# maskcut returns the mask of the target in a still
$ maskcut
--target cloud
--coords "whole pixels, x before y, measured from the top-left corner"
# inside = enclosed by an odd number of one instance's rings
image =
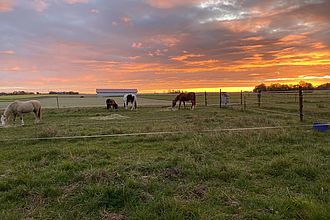
[[[199,54],[190,54],[186,52],[184,54],[179,56],[171,57],[171,60],[178,61],[185,61],[190,58],[202,57],[205,55]]]
[[[15,0],[1,0],[0,3],[0,12],[7,12],[12,11],[15,5]]]
[[[88,3],[90,1],[88,0],[64,0],[65,3],[70,4],[84,3]]]
[[[180,38],[182,38],[182,36],[168,35],[164,34],[160,34],[158,35],[152,36],[151,38],[147,40],[150,43],[159,44],[168,47],[172,47],[176,45],[180,42]]]
[[[282,81],[289,81],[306,80],[313,80],[318,79],[316,80],[323,79],[330,79],[330,75],[325,75],[323,76],[303,76],[293,77],[279,78],[275,78],[267,79],[264,81],[270,82],[275,81],[273,82]]]
[[[201,0],[165,0],[145,0],[146,3],[153,7],[163,9],[168,9],[179,6],[188,5],[192,5],[201,2]]]
[[[97,9],[91,9],[90,12],[94,14],[99,14],[101,12]]]
[[[121,16],[121,21],[125,23],[128,23],[132,20],[127,16],[123,16],[122,18]]]
[[[132,45],[133,48],[141,48],[142,47],[142,43],[140,42],[133,42]]]
[[[35,10],[39,12],[42,12],[47,9],[50,5],[50,3],[46,0],[33,0],[32,5]]]
[[[0,51],[0,54],[10,55],[14,55],[15,53],[15,51],[11,50],[3,50],[5,51]]]
[[[292,34],[285,36],[279,40],[282,43],[295,42],[300,41],[307,38],[306,37],[306,36],[302,34]]]

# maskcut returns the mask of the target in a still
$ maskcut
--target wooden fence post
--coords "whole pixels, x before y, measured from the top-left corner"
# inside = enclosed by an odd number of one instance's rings
[[[299,86],[299,105],[300,121],[302,122],[304,120],[303,109],[303,91],[301,86]]]
[[[207,106],[207,92],[205,90],[204,96],[205,106]]]
[[[243,108],[245,112],[247,106],[246,105],[246,94],[243,95],[244,103]]]
[[[241,105],[243,105],[243,93],[241,89],[240,97]]]
[[[222,105],[222,96],[221,98],[222,94],[221,90],[220,88],[219,97],[219,106],[221,109]]]
[[[262,106],[261,105],[261,90],[259,90],[257,95],[258,101],[258,107]]]
[[[56,96],[57,106],[58,110],[59,108],[59,100],[58,96]]]

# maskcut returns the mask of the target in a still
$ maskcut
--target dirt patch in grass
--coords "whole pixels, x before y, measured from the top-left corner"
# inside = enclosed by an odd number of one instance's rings
[[[208,191],[208,189],[206,185],[198,185],[193,191],[194,198],[195,197],[200,199],[204,197]]]
[[[179,169],[175,167],[170,167],[172,168],[166,168],[163,173],[164,173],[164,176],[168,178],[175,178],[179,176],[180,175],[180,171]]]
[[[112,115],[102,116],[94,117],[90,117],[91,120],[97,120],[101,121],[112,120],[118,120],[125,119],[129,118],[129,117],[118,114],[110,114]]]
[[[170,107],[166,107],[162,108],[158,111],[163,112],[165,112],[170,111],[168,112],[173,111],[179,110],[178,109]]]
[[[105,211],[102,213],[101,214],[101,219],[104,220],[126,220],[129,218],[125,215],[116,213],[113,213]]]

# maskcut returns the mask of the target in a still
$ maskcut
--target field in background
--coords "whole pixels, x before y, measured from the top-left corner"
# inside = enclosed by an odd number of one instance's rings
[[[262,93],[261,100],[261,106],[258,108],[258,101],[256,93],[247,92],[242,95],[246,97],[246,103],[245,110],[255,111],[258,114],[263,113],[276,114],[280,117],[284,117],[287,115],[295,115],[299,120],[299,98],[297,92],[285,93]],[[61,108],[84,107],[105,107],[105,103],[106,97],[98,97],[94,95],[24,95],[22,96],[0,96],[0,109],[4,109],[9,103],[15,100],[23,100],[36,99],[40,100],[44,108]],[[306,120],[311,121],[323,121],[329,119],[330,99],[330,91],[313,91],[313,92],[304,92],[304,115]],[[171,101],[175,98],[176,94],[138,94],[138,106],[148,106],[171,107]],[[230,97],[230,107],[237,110],[245,108],[243,107],[240,93],[228,93]],[[219,93],[207,93],[206,100],[208,106],[219,106]],[[197,106],[205,106],[205,93],[197,93]],[[122,97],[113,97],[121,108],[123,105]],[[190,102],[186,105],[190,106]]]
[[[306,122],[299,123],[298,106],[297,101],[293,95],[264,94],[261,109],[257,106],[255,94],[246,94],[247,105],[244,112],[240,103],[240,93],[230,94],[232,106],[220,109],[217,105],[219,96],[215,94],[207,95],[208,107],[204,107],[204,94],[198,94],[198,107],[194,110],[170,111],[169,106],[174,95],[139,95],[139,104],[145,99],[145,106],[156,102],[159,107],[141,107],[136,111],[126,111],[122,108],[113,112],[105,110],[104,98],[72,97],[66,99],[68,104],[75,105],[82,100],[91,103],[96,100],[100,107],[54,108],[45,109],[42,124],[34,125],[32,114],[25,118],[26,126],[19,127],[0,128],[0,219],[26,219],[30,218],[47,219],[231,219],[330,219],[330,213],[330,138],[329,133],[320,133],[312,130],[311,125],[314,120],[330,122],[328,93],[312,97],[305,95]],[[54,140],[23,140],[23,139],[83,136],[117,135],[121,134],[163,132],[178,131],[182,133],[113,137],[101,137]],[[275,127],[277,126],[290,126],[286,128],[236,131],[214,131],[218,129],[258,127]],[[44,105],[46,99],[53,100],[53,96],[41,99]]]
[[[63,108],[84,107],[97,107],[106,106],[105,102],[108,97],[99,97],[95,95],[61,95],[57,96],[55,95],[43,95],[41,96],[37,95],[30,95],[26,96],[0,96],[0,109],[4,109],[9,103],[15,100],[28,100],[35,99],[39,100],[44,108]],[[171,102],[166,101],[162,100],[149,99],[143,98],[143,95],[138,97],[138,105],[145,106],[162,106],[166,105],[170,106]],[[123,97],[110,97],[118,103],[119,107],[123,107]]]

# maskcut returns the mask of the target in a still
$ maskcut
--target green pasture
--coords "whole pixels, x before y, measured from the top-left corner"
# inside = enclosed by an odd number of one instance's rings
[[[108,111],[102,104],[104,100],[99,100],[100,107],[88,107],[44,108],[42,124],[33,125],[33,115],[25,116],[25,126],[11,126],[0,129],[0,219],[330,219],[330,131],[323,133],[312,130],[313,121],[330,121],[330,99],[320,97],[309,98],[305,104],[306,120],[300,123],[296,114],[298,108],[294,97],[284,98],[278,95],[266,96],[260,108],[254,103],[255,95],[247,95],[247,105],[244,112],[242,105],[235,105],[221,109],[217,106],[218,94],[208,95],[209,106],[205,107],[202,93],[198,98],[197,108],[193,111],[188,108],[178,111],[172,111],[168,108],[173,97],[169,95],[141,95],[137,98],[143,103],[136,111],[124,110],[121,106],[118,111]],[[234,128],[273,127],[290,126],[285,128],[235,131],[224,131],[219,129]],[[107,135],[162,132],[176,131],[180,133],[146,135],[105,137]],[[84,138],[56,140],[52,137],[73,137],[75,136],[88,136]],[[231,94],[231,100],[240,101],[240,94]],[[75,97],[71,103],[77,100],[92,101],[92,99]],[[49,140],[38,140],[33,138],[49,138]]]
[[[17,100],[26,100],[37,99],[46,98],[55,97],[55,95],[41,94],[28,94],[24,95],[12,95],[0,96],[0,102],[5,102]]]

